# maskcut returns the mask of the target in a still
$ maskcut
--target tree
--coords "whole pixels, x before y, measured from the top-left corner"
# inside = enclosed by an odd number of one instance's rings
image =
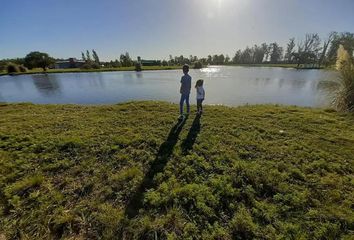
[[[192,62],[193,62],[193,58],[194,60],[193,55],[190,55],[189,57],[189,61]]]
[[[86,60],[87,62],[91,62],[91,58],[90,53],[87,49],[86,52]]]
[[[232,61],[234,64],[240,64],[241,62],[242,51],[240,50],[238,50],[235,54]]]
[[[298,49],[297,53],[294,53],[293,55],[297,62],[298,67],[302,64],[315,64],[317,61],[319,57],[319,53],[321,49],[321,41],[318,34],[312,33],[305,35],[305,40],[298,43]]]
[[[86,61],[86,58],[84,53],[82,52],[81,51],[82,60],[85,61]]]
[[[270,43],[268,46],[267,44],[267,47],[265,55],[265,61],[268,62],[269,62],[269,57],[271,53],[272,49],[272,47]]]
[[[295,46],[295,38],[290,38],[289,40],[289,44],[288,42],[287,47],[285,55],[285,61],[288,63],[292,63],[294,50]]]
[[[328,35],[327,39],[325,39],[323,43],[322,52],[319,59],[319,67],[321,67],[322,63],[325,62],[326,62],[326,55],[328,48],[332,42],[335,36],[336,36],[336,32],[332,32]]]
[[[193,68],[195,69],[199,69],[203,68],[203,64],[199,61],[195,61],[194,64]]]
[[[225,64],[229,64],[230,60],[230,59],[229,55],[226,55],[225,60],[224,64],[225,62]]]
[[[168,64],[171,65],[175,65],[176,64],[174,59],[172,55],[170,53],[169,58]]]
[[[212,64],[212,57],[213,56],[209,55],[207,57],[207,62],[208,64]]]
[[[266,52],[267,50],[267,45],[268,44],[264,43],[260,46],[254,45],[253,49],[252,47],[253,54],[251,54],[253,57],[253,63],[262,63]]]
[[[95,62],[95,63],[100,64],[100,61],[98,56],[95,50],[93,48],[92,51],[92,55]]]
[[[218,55],[214,55],[213,57],[213,60],[214,64],[220,65],[224,64],[225,58],[226,57],[222,54]]]
[[[121,54],[120,57],[120,61],[122,66],[124,67],[128,67],[133,66],[133,62],[128,52],[124,53],[126,54]]]
[[[46,68],[55,63],[54,59],[50,57],[47,53],[44,53],[36,51],[34,52],[32,52],[26,55],[25,60],[24,58],[25,66],[29,69],[39,67],[43,69],[43,71],[46,71]]]
[[[343,33],[339,33],[341,34],[334,33],[334,35],[327,54],[327,58],[330,63],[335,63],[336,61],[337,55],[337,51],[339,47],[339,45],[343,45],[343,46],[346,50],[350,56],[353,56],[354,48],[354,33],[345,32]]]
[[[247,47],[246,48],[242,53],[241,56],[240,63],[244,64],[248,64],[252,63],[253,57],[253,52],[251,48]]]
[[[270,44],[271,48],[270,55],[270,62],[273,63],[279,63],[277,62],[281,61],[283,52],[282,46],[281,48],[276,42]]]

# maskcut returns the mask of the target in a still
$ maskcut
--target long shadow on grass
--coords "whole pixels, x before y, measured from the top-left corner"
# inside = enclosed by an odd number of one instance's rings
[[[188,154],[191,149],[192,151],[193,146],[200,131],[200,120],[201,116],[198,114],[197,114],[194,119],[191,127],[186,138],[182,143],[181,145],[182,151],[184,155]]]
[[[125,215],[130,219],[136,216],[139,212],[139,211],[143,206],[143,200],[144,194],[147,189],[154,187],[153,177],[158,173],[162,172],[168,161],[178,140],[179,135],[187,119],[188,118],[183,118],[185,119],[179,121],[174,125],[170,131],[166,141],[161,144],[155,159],[151,164],[150,168],[147,173],[146,173],[142,182],[133,195],[127,205],[125,211]]]

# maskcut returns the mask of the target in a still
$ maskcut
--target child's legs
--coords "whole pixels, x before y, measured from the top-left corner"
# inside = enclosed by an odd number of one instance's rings
[[[187,109],[187,113],[191,112],[190,111],[190,107],[189,98],[189,94],[186,94],[185,100],[186,100]]]
[[[197,99],[197,111],[199,112],[201,109],[201,99]]]
[[[204,100],[205,99],[201,99],[200,102],[200,109],[202,112],[203,108],[202,104]]]

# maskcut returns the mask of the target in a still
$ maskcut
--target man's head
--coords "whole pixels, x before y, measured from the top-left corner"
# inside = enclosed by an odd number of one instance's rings
[[[189,66],[187,64],[183,65],[183,66],[182,70],[183,68],[183,73],[186,74],[189,72]]]

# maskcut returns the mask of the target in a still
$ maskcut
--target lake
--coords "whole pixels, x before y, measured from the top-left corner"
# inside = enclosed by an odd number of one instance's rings
[[[160,71],[151,71],[135,72],[131,71],[117,72],[39,74],[29,75],[7,76],[0,76],[0,102],[29,102],[42,104],[53,103],[94,104],[106,104],[122,102],[132,100],[162,100],[172,102],[178,102],[180,81],[182,70],[162,70]],[[197,79],[204,79],[204,86],[206,93],[205,104],[221,104],[233,106],[248,104],[257,104],[268,103],[318,107],[327,106],[331,100],[328,94],[328,86],[332,86],[337,76],[336,72],[321,70],[300,70],[283,68],[261,67],[210,66],[199,70],[190,69],[194,84]],[[195,90],[192,86],[191,100],[195,102]]]

